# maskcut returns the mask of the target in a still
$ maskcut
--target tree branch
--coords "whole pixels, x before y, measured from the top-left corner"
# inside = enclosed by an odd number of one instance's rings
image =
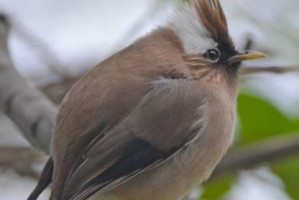
[[[257,144],[251,146],[244,149],[239,150],[235,150],[227,154],[221,162],[217,167],[213,174],[213,177],[217,177],[226,173],[230,173],[240,169],[247,169],[255,167],[264,163],[270,163],[287,158],[298,155],[299,157],[299,138],[298,134],[294,136],[282,137],[277,137],[273,139],[268,139],[267,141]]]
[[[279,74],[286,73],[295,72],[299,73],[299,65],[298,67],[292,66],[271,66],[267,67],[261,66],[257,66],[253,67],[247,67],[241,68],[240,73],[242,75],[250,75],[262,73],[270,73]]]
[[[45,96],[24,78],[20,76],[14,68],[9,53],[7,45],[9,29],[9,24],[3,16],[0,22],[0,108],[22,131],[27,139],[32,145],[49,153],[49,147],[53,125],[57,109]]]
[[[25,148],[21,147],[20,148],[10,147],[1,147],[0,150],[0,164],[1,168],[11,169],[18,173],[18,174],[36,179],[38,179],[39,175],[40,174],[36,171],[32,169],[32,165],[38,160],[40,160],[41,154],[36,152],[29,148]]]

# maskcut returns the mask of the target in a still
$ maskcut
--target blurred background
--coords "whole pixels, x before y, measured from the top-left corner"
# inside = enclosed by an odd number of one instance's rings
[[[147,33],[156,27],[167,22],[179,0],[84,0],[0,0],[0,13],[7,15],[12,25],[9,41],[10,54],[17,69],[21,74],[29,79],[48,95],[58,105],[64,95],[79,76],[110,55],[130,44],[137,38]],[[242,76],[238,108],[238,121],[234,146],[231,151],[237,155],[251,155],[262,154],[267,151],[267,147],[274,148],[298,139],[299,131],[299,0],[221,0],[227,17],[231,35],[238,49],[256,49],[266,53],[270,56],[262,61],[247,63],[247,67],[285,67],[286,70],[273,70]],[[268,157],[258,160],[258,164],[242,166],[243,170],[233,168],[222,173],[217,172],[213,178],[201,187],[195,189],[187,199],[223,200],[299,200],[299,155],[297,146],[285,151],[279,151]],[[43,154],[31,148],[20,132],[6,116],[0,114],[0,198],[7,200],[14,200],[25,199],[36,183],[38,174],[46,158]],[[41,200],[48,198],[49,190],[41,196]]]

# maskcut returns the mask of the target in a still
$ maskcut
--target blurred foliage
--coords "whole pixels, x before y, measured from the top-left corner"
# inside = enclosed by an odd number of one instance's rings
[[[241,126],[241,132],[238,144],[241,145],[249,144],[275,136],[287,133],[298,132],[299,130],[299,119],[293,120],[286,116],[273,105],[270,102],[255,96],[250,95],[246,94],[240,94],[238,101],[238,110]]]
[[[299,133],[299,119],[291,119],[285,115],[268,101],[259,97],[243,93],[239,95],[238,102],[238,112],[240,120],[241,129],[240,130],[240,135],[237,142],[237,146],[245,146],[283,134],[287,135]],[[292,158],[286,161],[284,160],[278,163],[272,164],[273,172],[277,174],[285,184],[286,190],[291,197],[295,200],[299,200],[299,157],[297,158]],[[206,200],[220,200],[229,192],[234,183],[236,177],[232,176],[224,176],[222,178],[208,182],[204,187],[204,191],[201,199]]]
[[[291,158],[287,160],[282,161],[278,163],[273,164],[272,169],[277,175],[281,178],[285,185],[287,193],[295,200],[298,200],[299,198],[299,156],[295,158]]]
[[[201,200],[220,200],[223,196],[229,192],[232,187],[236,177],[233,175],[226,175],[218,179],[210,181],[205,184],[204,183],[204,188],[203,193],[201,197]]]

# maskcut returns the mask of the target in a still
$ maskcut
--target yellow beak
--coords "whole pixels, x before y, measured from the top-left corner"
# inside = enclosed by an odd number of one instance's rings
[[[247,52],[240,54],[238,54],[230,58],[229,61],[230,64],[236,63],[249,60],[254,60],[263,58],[267,57],[267,55],[261,52],[255,51],[247,51]]]

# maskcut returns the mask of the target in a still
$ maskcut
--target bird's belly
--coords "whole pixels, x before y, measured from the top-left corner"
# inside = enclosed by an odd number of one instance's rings
[[[113,190],[110,194],[117,200],[176,200],[180,199],[189,191],[194,187],[200,184],[208,178],[231,144],[234,126],[234,108],[232,108],[227,112],[228,107],[224,108],[223,106],[219,107],[213,102],[214,108],[210,110],[210,114],[205,123],[205,125],[200,132],[200,137],[196,140],[187,148],[183,150],[176,155],[157,167],[141,174],[135,177],[129,181]],[[219,109],[226,109],[219,113]]]
[[[142,174],[134,178],[125,184],[115,189],[113,193],[121,200],[177,200],[181,198],[194,187],[206,180],[210,175],[227,150],[231,143],[231,137],[233,130],[233,122],[229,125],[221,131],[217,130],[213,126],[209,127],[202,133],[201,137],[188,148],[158,167]],[[215,131],[214,134],[209,134],[211,131]],[[224,119],[222,123],[227,123]]]

